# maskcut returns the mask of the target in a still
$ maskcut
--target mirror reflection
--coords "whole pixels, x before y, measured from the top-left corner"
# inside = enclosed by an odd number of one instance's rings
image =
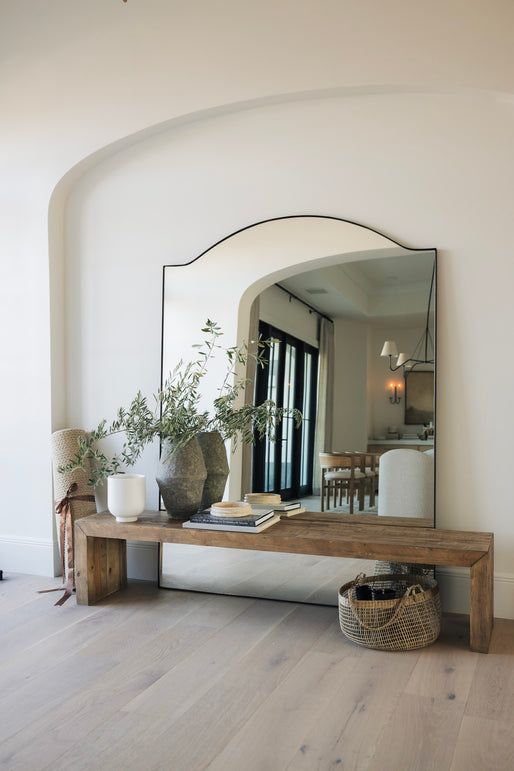
[[[320,218],[291,218],[287,221],[262,223],[223,241],[190,265],[165,268],[163,331],[163,374],[170,369],[179,354],[185,359],[206,317],[214,318],[240,341],[268,340],[265,366],[259,368],[250,357],[243,373],[247,380],[244,402],[256,406],[269,399],[286,412],[273,437],[227,449],[230,470],[224,501],[246,501],[275,511],[283,519],[309,527],[314,522],[373,522],[393,525],[434,526],[435,369],[436,250],[409,250],[351,223]],[[162,544],[160,564],[161,586],[337,605],[337,588],[360,572],[374,573],[375,564],[368,561],[232,548]],[[299,428],[289,411],[299,409],[303,417]],[[366,242],[354,237],[349,228],[364,231]],[[253,284],[244,268],[244,261],[253,268]]]
[[[275,440],[268,438],[256,445],[252,455],[251,491],[280,493],[282,501],[299,500],[308,511],[328,511],[336,513],[418,517],[433,521],[434,378],[435,350],[434,342],[435,264],[433,253],[423,252],[370,259],[304,272],[268,288],[255,300],[252,317],[258,320],[258,327],[249,330],[249,339],[272,340],[267,365],[247,374],[254,384],[254,404],[270,398],[286,410],[295,407],[303,413],[302,425],[296,431],[292,417],[286,417],[279,427]],[[393,448],[428,453],[427,459],[413,458],[414,472],[419,461],[428,475],[425,500],[417,493],[412,500],[392,500],[380,494],[379,475],[381,455]],[[397,456],[406,474],[410,454]]]

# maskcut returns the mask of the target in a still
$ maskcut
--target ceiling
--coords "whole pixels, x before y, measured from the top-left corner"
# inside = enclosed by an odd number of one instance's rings
[[[434,262],[434,251],[410,251],[400,247],[394,250],[388,248],[386,257],[378,252],[368,252],[364,260],[360,254],[356,260],[338,265],[300,273],[281,282],[279,284],[324,314],[336,318],[361,319],[373,323],[387,323],[398,325],[424,323]]]

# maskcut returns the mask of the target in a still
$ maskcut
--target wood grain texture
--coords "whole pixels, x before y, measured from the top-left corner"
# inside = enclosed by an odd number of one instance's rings
[[[336,609],[261,600],[159,590],[151,584],[132,582],[128,592],[113,595],[93,608],[78,606],[71,600],[62,608],[53,608],[54,596],[34,594],[40,581],[11,579],[1,592],[12,590],[1,617],[12,642],[0,659],[0,767],[15,771],[88,771],[99,768],[128,771],[199,771],[203,769],[230,771],[311,771],[341,767],[347,771],[511,771],[514,766],[514,734],[511,727],[514,704],[514,622],[499,620],[493,632],[490,656],[480,656],[465,649],[466,621],[460,617],[444,618],[442,640],[427,649],[400,654],[372,651],[353,645],[339,633]]]
[[[343,514],[332,511],[319,512],[308,511],[292,516],[296,522],[304,520],[311,522],[320,522],[324,521],[342,524],[359,524],[381,526],[395,526],[425,528],[433,529],[433,520],[428,518],[404,517],[379,517],[375,515],[363,514]]]
[[[287,767],[291,758],[305,743],[305,737],[314,731],[315,724],[329,702],[334,701],[342,686],[350,676],[356,662],[350,658],[318,652],[309,651],[301,661],[302,677],[294,669],[238,732],[226,745],[209,767],[213,771],[224,771],[228,768],[243,768],[247,771]]]
[[[344,680],[334,679],[334,688],[329,698],[315,716],[309,728],[304,734],[287,766],[288,771],[306,771],[331,768],[358,769],[367,768],[373,759],[377,742],[383,729],[401,697],[401,692],[418,658],[417,654],[402,656],[391,656],[387,667],[383,666],[382,655],[363,648],[361,659],[350,658],[352,663],[345,674]]]
[[[511,715],[510,721],[503,722],[481,718],[464,716],[458,736],[453,759],[450,771],[512,771],[514,767],[514,734]]]
[[[76,528],[86,535],[103,538],[217,546],[232,548],[340,557],[353,557],[367,559],[387,559],[403,562],[470,567],[491,549],[492,534],[472,532],[437,530],[423,528],[362,524],[324,519],[318,521],[319,513],[311,513],[307,518],[304,514],[302,519],[286,518],[262,533],[254,534],[231,532],[185,529],[180,522],[171,521],[159,512],[148,512],[135,523],[117,523],[109,513],[97,514],[77,521]]]
[[[333,610],[325,608],[296,607],[289,605],[287,615],[281,623],[273,625],[257,645],[249,644],[230,664],[230,654],[225,658],[215,649],[211,656],[212,645],[206,644],[202,654],[198,652],[178,669],[170,672],[170,676],[154,696],[157,702],[150,730],[136,731],[136,735],[121,738],[117,743],[109,743],[95,734],[91,739],[94,745],[99,741],[106,748],[95,760],[95,767],[106,768],[172,769],[176,771],[186,771],[205,768],[260,706],[307,653],[315,640],[332,622]],[[194,675],[200,665],[200,672],[210,666],[210,678],[199,680]],[[147,717],[148,703],[138,702],[137,711],[143,718]],[[57,764],[54,769],[77,768],[72,764],[66,766]],[[255,601],[261,604],[274,605],[265,601]],[[224,670],[217,674],[217,664]]]
[[[93,604],[99,600],[126,587],[127,581],[126,550],[126,540],[109,536],[102,537],[87,535],[82,528],[78,527],[79,519],[75,526],[75,581],[78,604]]]
[[[512,626],[512,622],[504,619],[496,619],[488,657],[480,655],[477,665],[465,711],[468,716],[487,718],[512,723],[514,712],[514,680]]]
[[[417,696],[443,700],[459,701],[464,706],[467,701],[480,656],[476,653],[459,649],[455,644],[455,640],[451,638],[450,642],[442,640],[438,645],[429,647],[418,660],[406,685],[404,692]]]
[[[407,694],[402,694],[397,706],[383,730],[377,742],[372,760],[368,766],[369,771],[428,771],[449,771],[461,724],[464,704],[450,699],[437,699]]]
[[[494,615],[494,556],[493,541],[491,537],[491,544],[486,554],[479,560],[471,566],[470,609],[470,646],[472,650],[484,653],[488,652],[493,625]]]
[[[226,598],[216,598],[214,603],[199,602],[184,594],[176,603],[150,603],[149,607],[140,607],[136,619],[132,618],[82,648],[75,659],[76,670],[89,670],[95,662],[105,662],[106,666],[101,676],[88,681],[82,690],[63,695],[68,697],[54,702],[52,710],[34,711],[31,727],[33,741],[27,744],[21,735],[16,733],[3,743],[0,759],[9,758],[10,768],[30,769],[38,766],[38,762],[53,763],[78,741],[85,742],[91,731],[99,730],[128,703],[199,648],[208,644],[210,638],[230,620],[241,612],[246,602],[228,603]],[[217,626],[213,625],[215,614],[218,620]]]

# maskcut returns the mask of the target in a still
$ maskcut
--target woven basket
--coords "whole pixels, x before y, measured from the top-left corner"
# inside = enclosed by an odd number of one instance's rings
[[[54,494],[56,502],[64,497],[72,482],[77,484],[76,495],[92,494],[93,490],[89,484],[91,472],[90,460],[86,459],[84,463],[84,469],[77,469],[63,473],[58,473],[58,467],[66,465],[73,459],[78,451],[78,440],[86,436],[86,432],[80,429],[66,429],[53,432],[52,437],[52,455]],[[74,519],[80,518],[96,511],[95,503],[87,501],[74,501],[72,507]]]
[[[74,457],[78,450],[78,439],[86,436],[86,432],[80,429],[65,429],[53,432],[52,437],[52,454],[54,497],[56,502],[62,500],[72,483],[77,483],[76,495],[93,494],[93,490],[89,483],[89,477],[91,473],[91,468],[88,460],[84,463],[85,469],[78,469],[60,474],[57,467],[68,464]],[[94,501],[86,501],[74,500],[72,504],[72,513],[73,523],[78,519],[97,512]],[[68,546],[66,542],[61,544],[59,538],[59,546],[61,554],[66,554]],[[58,535],[60,535],[60,518],[57,514]],[[65,573],[67,578],[68,569],[66,566]]]
[[[408,563],[410,564],[387,561],[376,561],[374,571],[374,575],[393,574],[408,574],[418,576],[418,575],[433,578],[434,574],[434,566],[432,565]]]
[[[436,581],[426,576],[402,574],[366,576],[361,573],[355,580],[344,585],[339,591],[339,619],[342,632],[355,643],[374,649],[390,651],[402,651],[420,648],[432,644],[439,637],[441,625],[441,607],[438,587]],[[394,588],[396,598],[380,600],[356,600],[356,587],[365,584],[377,588]]]

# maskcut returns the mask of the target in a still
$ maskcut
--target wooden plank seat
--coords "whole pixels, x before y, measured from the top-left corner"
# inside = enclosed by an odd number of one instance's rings
[[[126,540],[196,545],[325,556],[384,560],[398,562],[468,567],[471,574],[470,621],[470,648],[475,651],[487,653],[493,624],[493,593],[494,539],[491,533],[442,530],[420,527],[419,520],[387,518],[358,517],[309,512],[285,519],[260,534],[186,529],[160,512],[145,512],[136,523],[119,523],[108,513],[93,514],[75,522],[75,573],[78,604],[90,605],[125,587],[127,582],[126,561]]]

